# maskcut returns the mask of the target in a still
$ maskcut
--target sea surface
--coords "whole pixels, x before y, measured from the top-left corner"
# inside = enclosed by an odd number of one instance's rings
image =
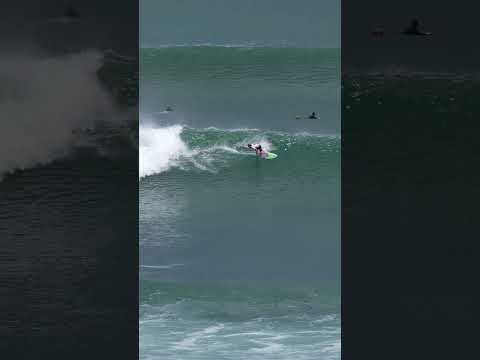
[[[139,209],[140,218],[140,359],[340,359],[340,50],[333,49],[251,46],[190,46],[164,46],[140,49]],[[259,159],[246,147],[246,143],[259,143],[279,156],[271,161]],[[318,119],[307,119],[310,112],[316,112]]]
[[[0,61],[0,76],[3,82],[0,98],[2,139],[0,149],[0,243],[3,250],[0,258],[1,306],[6,305],[9,310],[0,327],[0,331],[12,353],[18,352],[20,357],[49,357],[53,354],[78,357],[91,352],[90,345],[101,344],[112,354],[112,347],[118,348],[119,339],[136,335],[137,312],[125,309],[125,301],[136,304],[136,293],[132,294],[132,284],[136,284],[138,271],[137,259],[138,149],[137,92],[138,60],[119,53],[98,49],[85,51],[67,51],[26,56],[17,52],[6,52]],[[121,347],[128,354],[136,354],[126,345]]]

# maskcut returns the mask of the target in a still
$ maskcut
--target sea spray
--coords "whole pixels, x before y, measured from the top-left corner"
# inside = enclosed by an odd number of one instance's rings
[[[139,178],[150,175],[164,172],[174,165],[182,155],[188,154],[188,148],[181,138],[182,126],[178,125],[167,127],[163,127],[155,128],[141,125],[139,131]]]
[[[23,169],[50,162],[69,153],[75,140],[75,130],[93,129],[98,122],[119,123],[125,120],[116,106],[113,97],[103,88],[95,73],[103,63],[103,55],[97,51],[86,51],[65,56],[51,57],[36,57],[20,55],[4,55],[0,61],[0,80],[2,84],[0,95],[1,118],[0,125],[0,177],[17,169]]]

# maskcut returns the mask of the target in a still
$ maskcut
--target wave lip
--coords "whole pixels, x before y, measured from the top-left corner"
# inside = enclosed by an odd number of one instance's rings
[[[188,148],[180,137],[183,127],[179,125],[173,125],[173,126],[157,128],[147,127],[140,127],[139,132],[139,178],[166,171],[178,161],[181,156],[188,153]]]

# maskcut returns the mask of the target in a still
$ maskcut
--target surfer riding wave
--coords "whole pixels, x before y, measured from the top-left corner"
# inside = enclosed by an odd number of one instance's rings
[[[247,146],[251,149],[255,150],[257,156],[265,157],[267,154],[267,153],[262,147],[260,144],[247,144]]]

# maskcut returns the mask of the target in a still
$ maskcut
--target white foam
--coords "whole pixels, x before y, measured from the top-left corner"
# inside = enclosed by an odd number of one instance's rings
[[[313,321],[313,323],[317,323],[315,324],[321,323],[335,321],[337,319],[337,315],[333,314],[329,314],[322,317]]]
[[[185,129],[183,125],[174,125],[159,127],[148,114],[141,114],[141,123],[139,131],[139,178],[162,173],[174,167],[186,170],[190,166],[200,170],[216,173],[216,168],[211,164],[218,159],[219,161],[218,152],[240,155],[250,154],[250,152],[240,152],[236,147],[246,147],[247,141],[238,144],[230,145],[223,143],[218,143],[202,149],[190,149],[180,136]],[[262,144],[267,151],[271,148],[271,144],[264,138],[258,138],[255,142]]]
[[[336,354],[340,354],[341,352],[341,340],[335,340],[323,346],[322,352],[327,353]]]
[[[149,175],[161,173],[169,169],[176,164],[182,155],[189,155],[189,149],[181,138],[182,126],[178,125],[157,128],[141,126],[139,130],[139,177],[141,178]]]
[[[175,349],[180,350],[190,350],[196,346],[197,342],[212,335],[217,333],[225,328],[224,324],[219,324],[211,326],[204,329],[191,333],[184,339],[176,343],[175,344]]]
[[[253,342],[262,346],[262,347],[258,348],[258,347],[249,349],[249,352],[256,353],[269,354],[281,352],[283,351],[285,346],[282,344],[272,341],[271,342],[265,341],[260,341],[252,340],[252,342]],[[276,339],[271,339],[274,340],[278,340]]]
[[[230,153],[233,154],[241,154],[241,152],[234,148],[227,145],[215,145],[209,148],[204,151],[206,153],[218,152],[220,150],[224,152]]]
[[[274,336],[272,335],[274,334],[265,332],[259,331],[252,331],[248,332],[244,332],[228,334],[223,336],[223,337],[227,338],[232,337],[240,337],[259,336]]]

